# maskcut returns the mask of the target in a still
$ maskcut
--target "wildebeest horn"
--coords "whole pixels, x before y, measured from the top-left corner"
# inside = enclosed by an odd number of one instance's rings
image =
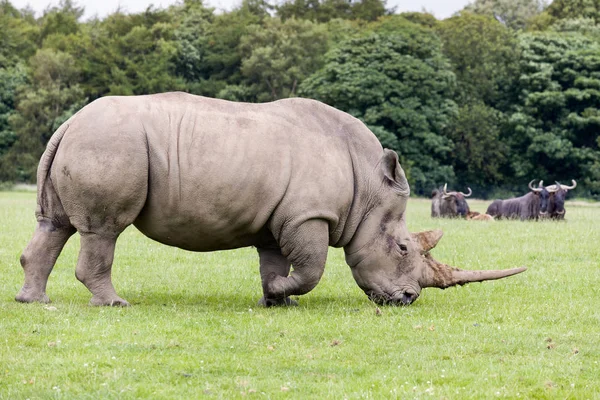
[[[462,192],[459,193],[461,194],[465,197],[468,197],[472,195],[472,192],[470,187],[468,187],[468,189],[469,193],[467,194],[466,194]]]
[[[457,192],[453,191],[449,192],[447,192],[447,184],[446,182],[443,188],[443,197],[445,198],[449,196],[455,196]]]
[[[572,180],[572,186],[561,185],[558,181],[556,183],[558,187],[561,187],[566,190],[570,190],[574,189],[577,185],[576,181],[574,180]]]
[[[553,193],[559,190],[559,189],[561,185],[557,182],[556,181],[556,185],[551,185],[547,187],[546,188],[546,189],[549,193]],[[541,183],[543,182],[542,180]]]
[[[434,264],[429,264],[430,272],[425,274],[430,276],[421,283],[421,287],[435,287],[443,289],[457,285],[463,285],[469,283],[500,279],[523,272],[528,268],[524,267],[515,268],[504,270],[486,270],[472,271],[459,269],[450,267],[444,264],[438,263],[433,260]]]
[[[544,189],[542,188],[534,188],[532,185],[535,180],[532,180],[528,185],[529,189],[534,192],[540,192]],[[542,183],[544,182],[542,181],[541,181]]]

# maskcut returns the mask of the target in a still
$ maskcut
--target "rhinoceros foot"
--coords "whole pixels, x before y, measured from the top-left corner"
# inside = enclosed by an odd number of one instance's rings
[[[90,305],[95,306],[105,306],[126,307],[130,306],[130,303],[129,303],[125,300],[117,296],[116,297],[108,298],[102,298],[98,296],[93,296],[91,300],[90,301]]]
[[[48,296],[43,292],[31,292],[27,291],[25,287],[20,290],[20,291],[15,298],[16,301],[24,303],[40,302],[41,303],[49,303],[51,302]]]
[[[298,306],[298,302],[289,298],[290,297],[286,297],[282,299],[267,299],[263,296],[258,302],[259,307],[260,306],[268,307],[281,306]]]

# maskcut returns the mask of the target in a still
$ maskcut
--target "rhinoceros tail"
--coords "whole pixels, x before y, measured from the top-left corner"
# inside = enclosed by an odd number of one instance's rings
[[[37,205],[36,216],[46,216],[51,206],[52,200],[56,200],[56,194],[49,178],[51,167],[59,145],[69,126],[68,120],[60,126],[51,137],[43,154],[40,160],[37,171]]]

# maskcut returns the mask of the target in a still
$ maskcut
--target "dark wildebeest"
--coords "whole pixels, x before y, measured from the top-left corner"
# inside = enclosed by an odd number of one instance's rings
[[[470,210],[465,198],[471,196],[472,192],[470,188],[468,188],[469,193],[457,192],[455,191],[447,192],[447,182],[444,186],[434,190],[431,195],[432,199],[431,214],[432,218],[437,218],[441,217],[446,218],[466,217]]]
[[[528,185],[530,192],[522,196],[504,200],[494,200],[485,212],[497,219],[504,218],[514,219],[518,218],[522,220],[533,219],[537,220],[539,216],[542,205],[546,208],[550,195],[544,186],[541,180],[538,189],[532,186],[534,179]]]
[[[562,185],[556,180],[556,184],[545,187],[545,189],[549,192],[550,196],[546,208],[542,208],[539,215],[543,218],[547,218],[560,220],[564,220],[565,212],[564,203],[568,191],[574,189],[577,185],[576,181],[572,180],[572,186]]]

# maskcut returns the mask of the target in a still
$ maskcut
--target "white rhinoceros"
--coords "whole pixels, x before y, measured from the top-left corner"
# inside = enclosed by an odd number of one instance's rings
[[[437,262],[428,253],[442,235],[438,230],[412,235],[406,229],[405,212],[410,189],[395,152],[384,150],[372,132],[358,119],[319,102],[297,98],[262,104],[238,103],[178,93],[167,93],[158,95],[101,98],[84,107],[53,134],[40,161],[37,177],[37,227],[20,260],[25,272],[25,284],[15,299],[22,302],[49,302],[46,292],[47,279],[65,242],[76,230],[81,235],[81,247],[75,275],[91,292],[93,305],[129,305],[115,291],[110,277],[117,237],[131,223],[147,236],[164,244],[194,251],[209,251],[255,246],[259,253],[264,305],[292,304],[288,296],[305,294],[316,286],[322,275],[329,246],[343,247],[356,282],[372,300],[380,303],[409,304],[419,296],[422,287],[442,287],[504,277],[523,272],[524,268],[496,271],[461,271]]]

